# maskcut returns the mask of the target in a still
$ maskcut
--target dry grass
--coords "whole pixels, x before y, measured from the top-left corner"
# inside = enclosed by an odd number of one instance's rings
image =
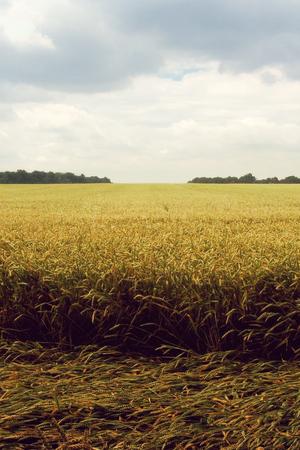
[[[87,347],[80,352],[62,353],[55,350],[42,351],[39,347],[15,342],[14,346],[2,345],[1,352],[7,366],[0,371],[1,389],[3,393],[1,401],[0,438],[4,449],[56,448],[147,449],[255,449],[261,446],[266,449],[288,449],[298,450],[300,437],[300,363],[275,363],[256,361],[246,364],[230,360],[222,353],[199,356],[191,354],[165,360],[126,356],[112,350]]]

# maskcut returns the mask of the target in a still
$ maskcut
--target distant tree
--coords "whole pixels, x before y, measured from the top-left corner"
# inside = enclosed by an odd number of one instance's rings
[[[70,172],[64,173],[59,173],[38,171],[34,171],[29,173],[24,170],[18,170],[15,172],[0,172],[0,184],[41,184],[78,183],[111,183],[110,179],[106,177],[102,178],[96,177],[98,176],[87,177],[83,174],[78,176]]]
[[[239,181],[238,177],[235,177],[229,176],[224,179],[225,181],[225,183],[231,184],[235,184],[239,182]]]
[[[256,178],[250,173],[249,173],[245,175],[240,177],[238,181],[240,183],[254,183],[256,182]]]
[[[46,177],[47,183],[52,184],[57,183],[57,179],[54,173],[55,172],[48,172],[47,175],[47,179]]]
[[[300,178],[294,176],[290,176],[280,180],[276,177],[269,178],[258,180],[250,173],[247,174],[239,178],[230,176],[224,178],[220,177],[196,177],[187,183],[196,183],[209,184],[213,183],[220,184],[244,184],[248,183],[253,184],[280,184],[278,183],[285,184],[283,183],[290,184],[300,184]]]
[[[300,182],[300,178],[299,178],[295,176],[289,176],[287,177],[282,180],[281,179],[281,183],[294,184],[299,184]]]

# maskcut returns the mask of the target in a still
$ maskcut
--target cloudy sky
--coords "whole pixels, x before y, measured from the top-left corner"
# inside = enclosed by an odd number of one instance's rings
[[[0,170],[42,170],[65,171],[110,177],[114,182],[184,182],[196,176],[241,175],[250,171],[258,177],[300,175],[300,0],[0,0]]]

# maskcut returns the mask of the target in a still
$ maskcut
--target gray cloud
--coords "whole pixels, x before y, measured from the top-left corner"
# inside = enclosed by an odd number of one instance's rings
[[[300,48],[300,3],[295,0],[209,0],[25,0],[0,0],[0,155],[2,170],[28,169],[57,170],[110,176],[114,181],[184,181],[195,176],[238,175],[252,171],[259,177],[291,175],[300,164],[300,65],[298,56]]]
[[[209,0],[126,0],[105,0],[101,2],[94,0],[77,0],[73,2],[63,2],[60,9],[55,1],[52,8],[48,2],[47,16],[42,23],[37,24],[38,31],[52,41],[53,48],[38,46],[19,47],[10,42],[0,30],[0,81],[14,83],[24,83],[58,90],[75,91],[103,91],[122,87],[128,80],[137,75],[158,72],[169,59],[191,58],[195,61],[219,61],[221,70],[242,71],[250,71],[268,65],[280,66],[291,77],[300,78],[300,63],[297,62],[300,49],[300,4],[292,0],[267,0],[263,2],[256,0]]]
[[[223,68],[244,71],[256,69],[266,65],[283,65],[289,75],[300,76],[299,64],[294,62],[298,59],[300,47],[300,4],[293,0],[266,0],[262,2],[258,0],[212,0],[208,1],[188,0],[151,0],[153,1],[130,0],[125,3],[120,0],[111,3],[114,14],[119,17],[119,23],[129,32],[141,33],[150,32],[168,51],[183,52],[191,56],[203,58],[207,60],[215,59],[221,62]]]
[[[0,81],[12,83],[24,83],[53,89],[71,91],[107,90],[122,87],[133,75],[154,72],[161,63],[160,51],[152,49],[152,43],[147,41],[146,36],[143,42],[133,40],[129,33],[124,34],[110,25],[99,8],[94,8],[91,2],[85,2],[78,0],[76,8],[70,4],[61,11],[59,16],[50,8],[49,16],[42,27],[37,30],[52,41],[54,47],[32,46],[19,47],[10,42],[0,30]]]

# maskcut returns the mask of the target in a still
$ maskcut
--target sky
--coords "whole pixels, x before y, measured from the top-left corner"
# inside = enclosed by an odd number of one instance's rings
[[[238,176],[251,172],[258,177],[300,175],[300,2],[296,0],[28,0],[0,0],[0,170],[49,170],[110,177],[114,182],[185,182],[197,176]]]

